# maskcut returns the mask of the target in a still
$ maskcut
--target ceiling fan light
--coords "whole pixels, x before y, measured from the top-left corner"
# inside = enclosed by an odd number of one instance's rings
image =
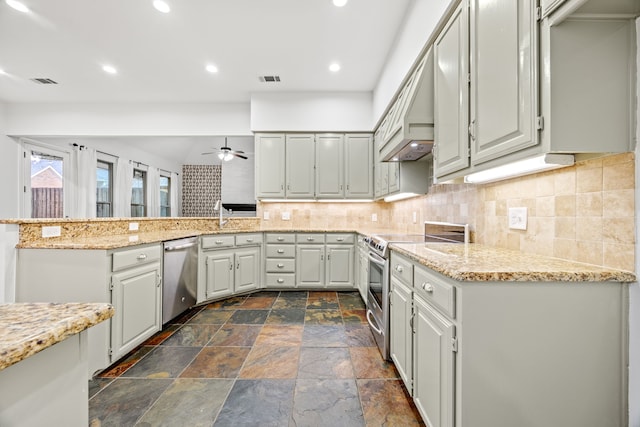
[[[218,152],[218,157],[220,160],[224,160],[225,156],[225,153],[224,152],[220,152],[219,154]]]
[[[222,159],[225,161],[229,161],[233,159],[233,155],[231,153],[227,153],[223,155]]]

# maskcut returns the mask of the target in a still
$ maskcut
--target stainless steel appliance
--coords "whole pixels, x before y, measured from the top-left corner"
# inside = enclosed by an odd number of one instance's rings
[[[162,321],[163,325],[169,321],[182,313],[196,303],[197,265],[197,237],[180,239],[164,242],[163,283],[163,288]]]
[[[368,236],[362,239],[368,247],[369,269],[366,317],[383,358],[390,360],[389,338],[389,292],[390,288],[389,263],[389,244],[397,243],[469,243],[469,225],[426,221],[424,234],[383,234]]]

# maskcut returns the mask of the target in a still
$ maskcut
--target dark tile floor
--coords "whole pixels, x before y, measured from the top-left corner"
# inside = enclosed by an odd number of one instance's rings
[[[191,310],[176,319],[125,358],[90,381],[89,417],[91,426],[396,426],[423,425],[393,365],[382,360],[366,322],[364,306],[358,292],[260,292],[247,296],[231,298]]]

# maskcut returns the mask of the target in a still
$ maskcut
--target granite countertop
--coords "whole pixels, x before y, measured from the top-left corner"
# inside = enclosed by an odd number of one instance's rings
[[[109,304],[103,303],[9,303],[0,305],[0,371],[25,359],[69,337],[112,317],[115,309]]]
[[[610,269],[593,265],[565,260],[546,256],[524,253],[517,251],[475,244],[456,244],[428,243],[410,244],[403,243],[390,245],[391,249],[433,270],[458,281],[526,281],[549,282],[601,282],[605,281],[620,282],[636,282],[636,277],[634,273],[620,270]]]

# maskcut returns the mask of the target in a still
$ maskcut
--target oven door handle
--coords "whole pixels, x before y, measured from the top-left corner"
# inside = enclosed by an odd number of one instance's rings
[[[368,311],[367,309],[366,317],[369,324],[372,329],[379,335],[383,335],[383,331],[373,323],[371,317],[373,313],[370,309]]]
[[[386,263],[387,262],[383,259],[378,257],[370,252],[369,251],[368,256],[369,260],[374,263],[380,266],[385,267]]]

